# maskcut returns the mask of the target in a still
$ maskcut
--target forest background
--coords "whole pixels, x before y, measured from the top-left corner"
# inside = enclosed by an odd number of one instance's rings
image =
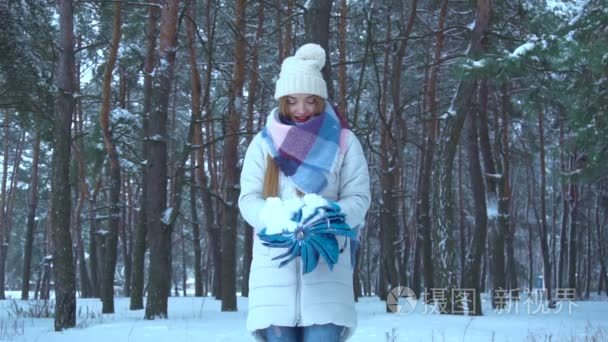
[[[487,291],[495,308],[504,305],[504,298],[516,300],[533,289],[543,289],[549,308],[566,293],[569,299],[584,300],[593,292],[608,294],[606,259],[608,207],[608,10],[601,0],[493,1],[486,0],[330,1],[163,0],[135,1],[1,0],[0,5],[0,108],[2,131],[0,178],[0,300],[7,290],[22,289],[22,299],[55,297],[55,330],[74,327],[76,297],[101,297],[104,313],[114,312],[114,295],[128,296],[132,310],[145,308],[145,319],[167,317],[168,295],[213,296],[221,300],[223,311],[238,311],[236,296],[247,296],[253,232],[238,215],[239,171],[245,149],[275,104],[272,96],[281,61],[306,42],[320,43],[328,53],[324,73],[331,99],[363,143],[371,171],[373,200],[362,235],[355,273],[354,297],[375,295],[385,301],[391,289],[405,285],[428,301],[443,301],[442,312],[482,315],[480,300],[462,303],[459,291],[473,288],[475,298]]]

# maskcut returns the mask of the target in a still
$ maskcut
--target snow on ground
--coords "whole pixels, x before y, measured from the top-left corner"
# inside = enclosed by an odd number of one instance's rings
[[[436,314],[430,307],[418,303],[413,312],[406,314],[385,313],[384,304],[375,297],[361,298],[357,306],[359,325],[351,342],[371,341],[565,341],[608,340],[608,302],[604,300],[571,302],[563,302],[560,308],[545,312],[534,300],[523,300],[503,313],[494,313],[486,300],[483,304],[485,316],[475,317]],[[251,340],[245,329],[247,298],[238,298],[239,312],[220,312],[221,303],[211,297],[200,298],[192,297],[171,297],[169,304],[169,319],[148,321],[143,320],[143,310],[129,311],[129,298],[116,298],[116,314],[101,315],[101,302],[97,299],[78,299],[77,327],[63,332],[54,332],[52,318],[16,318],[14,304],[27,310],[31,302],[7,300],[0,302],[0,340],[54,342],[111,342],[134,341],[158,342],[205,341],[247,341]],[[8,297],[19,298],[18,293],[7,292]]]

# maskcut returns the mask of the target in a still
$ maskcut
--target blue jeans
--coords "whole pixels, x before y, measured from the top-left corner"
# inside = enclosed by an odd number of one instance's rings
[[[324,325],[315,325],[303,327],[295,327],[271,326],[263,331],[267,342],[314,342],[318,341],[329,342],[337,342],[341,341],[346,331],[345,327],[332,324],[326,324]]]

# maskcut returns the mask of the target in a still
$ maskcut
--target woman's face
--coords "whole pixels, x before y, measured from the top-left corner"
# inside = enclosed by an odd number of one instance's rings
[[[297,123],[302,123],[307,121],[316,115],[317,101],[314,95],[306,94],[293,94],[287,96],[288,113],[292,120],[293,120]]]

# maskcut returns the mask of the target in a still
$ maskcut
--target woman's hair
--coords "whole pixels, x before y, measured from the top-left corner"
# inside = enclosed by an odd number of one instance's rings
[[[263,194],[264,199],[271,197],[278,197],[278,190],[279,170],[278,166],[272,156],[268,155],[267,158],[267,165],[265,175],[264,177]]]
[[[263,197],[265,198],[278,196],[279,188],[279,168],[272,156],[268,155],[267,158],[267,165],[264,178],[263,191]],[[288,96],[284,96],[278,99],[279,105],[279,115],[283,115],[288,117],[292,116],[289,112]],[[316,95],[312,95],[315,99],[315,115],[321,114],[325,107],[325,99]]]

